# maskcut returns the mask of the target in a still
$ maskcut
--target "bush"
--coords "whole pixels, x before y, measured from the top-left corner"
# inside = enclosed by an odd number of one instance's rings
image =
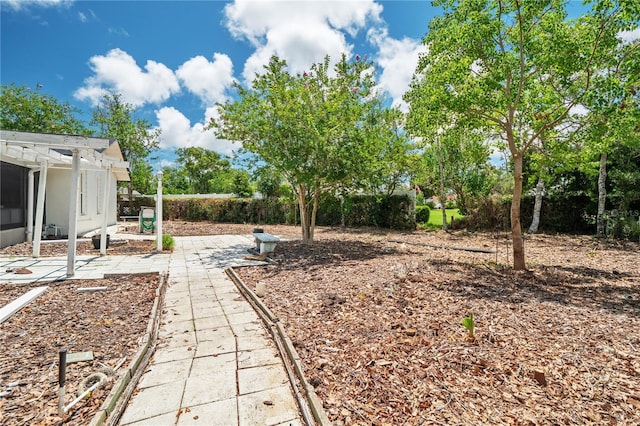
[[[485,230],[508,229],[510,222],[510,199],[505,199],[498,197],[483,197],[469,202],[468,214],[465,219],[468,227],[472,230]]]
[[[427,205],[424,205],[420,206],[416,206],[416,222],[421,224],[425,224],[428,223],[430,217],[430,213],[431,209]]]
[[[163,199],[163,217],[168,220],[204,221],[230,223],[299,224],[300,217],[298,204],[290,199],[282,197],[262,200],[244,198],[216,199],[193,198],[189,199]],[[406,195],[400,196],[382,197],[357,195],[345,197],[343,201],[340,197],[324,196],[317,213],[316,224],[320,226],[340,226],[344,217],[345,225],[350,227],[373,226],[395,229],[415,229],[415,217],[412,198]],[[144,198],[141,205],[148,205],[152,199]]]
[[[163,234],[162,239],[162,250],[165,251],[170,251],[172,252],[175,246],[175,242],[174,238],[170,235],[166,234]]]

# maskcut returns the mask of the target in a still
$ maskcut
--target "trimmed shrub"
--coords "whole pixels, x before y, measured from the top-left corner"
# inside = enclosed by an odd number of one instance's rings
[[[168,220],[204,221],[230,223],[300,224],[299,208],[297,202],[283,197],[277,199],[273,198],[262,200],[243,198],[219,199],[207,199],[201,198],[179,199],[163,198],[163,217]],[[405,195],[401,196],[381,197],[361,195],[342,198],[333,196],[326,196],[322,199],[317,213],[316,224],[320,226],[340,226],[344,218],[345,225],[350,227],[373,226],[395,229],[415,229],[416,222],[412,198]],[[156,206],[153,198],[141,197],[133,200],[131,204],[139,210],[140,206]]]
[[[430,213],[431,209],[427,205],[423,205],[421,206],[416,206],[416,222],[421,224],[428,223],[430,217]]]

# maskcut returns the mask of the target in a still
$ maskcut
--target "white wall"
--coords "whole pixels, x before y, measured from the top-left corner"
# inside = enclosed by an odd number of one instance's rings
[[[71,179],[71,171],[64,169],[50,169],[48,172],[46,206],[46,221],[45,225],[54,224],[60,228],[63,235],[67,235],[69,227],[69,210]],[[81,170],[86,176],[85,194],[86,198],[86,212],[81,212],[81,197],[78,197],[78,212],[77,235],[80,236],[101,228],[104,215],[102,211],[102,195],[104,188],[105,171],[91,170]],[[117,187],[115,177],[110,175],[111,182],[108,198],[107,225],[117,224],[117,204],[116,191]]]
[[[22,227],[18,228],[0,231],[0,248],[24,242],[26,238],[26,228]]]

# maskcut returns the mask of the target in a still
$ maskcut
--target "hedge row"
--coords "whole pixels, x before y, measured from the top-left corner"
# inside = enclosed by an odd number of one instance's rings
[[[230,199],[165,199],[163,201],[163,216],[169,220],[179,219],[193,221],[204,221],[230,223],[279,224],[299,224],[300,217],[297,203],[284,199],[275,199],[263,200],[234,198]],[[416,224],[413,209],[413,200],[407,195],[386,197],[366,196],[353,196],[342,199],[338,197],[325,197],[319,206],[315,224],[322,226],[335,226],[343,224],[350,227],[373,226],[401,230],[414,229]],[[134,198],[131,202],[123,201],[119,203],[119,215],[137,215],[142,206],[156,206],[153,198]]]
[[[541,232],[582,233],[595,233],[595,220],[596,204],[586,196],[578,195],[568,195],[566,196],[553,196],[543,198],[539,227]],[[491,230],[500,229],[506,230],[510,228],[510,213],[511,199],[506,197],[501,199],[491,198],[485,198],[472,202],[467,217],[460,221],[457,226],[464,226],[471,229]],[[523,229],[527,229],[531,223],[533,215],[534,197],[526,195],[521,199],[521,221]]]
[[[266,224],[299,224],[299,211],[297,203],[284,199],[257,200],[253,199],[165,199],[163,201],[164,217],[171,220],[179,219],[195,221]],[[353,196],[342,199],[338,197],[328,196],[321,201],[316,221],[319,226],[337,226],[343,224],[349,227],[373,226],[401,230],[414,229],[417,223],[428,222],[429,210],[419,208],[414,212],[412,199],[407,196],[377,197],[373,196]],[[595,233],[595,219],[596,203],[585,196],[567,195],[563,196],[544,197],[540,222],[540,232]],[[510,229],[510,198],[483,198],[471,203],[467,217],[456,221],[456,228],[464,227],[481,230]],[[126,201],[119,203],[119,215],[137,215],[141,206],[155,206],[154,198],[134,198],[130,203]],[[534,201],[533,196],[524,196],[521,205],[521,219],[524,230],[531,224]]]

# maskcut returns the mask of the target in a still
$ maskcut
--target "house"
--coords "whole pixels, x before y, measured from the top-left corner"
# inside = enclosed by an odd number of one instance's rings
[[[27,241],[34,241],[34,258],[39,256],[40,238],[50,236],[68,236],[74,247],[76,237],[92,231],[117,223],[117,181],[129,181],[128,164],[124,160],[118,142],[110,139],[54,134],[45,134],[0,130],[0,247]]]

